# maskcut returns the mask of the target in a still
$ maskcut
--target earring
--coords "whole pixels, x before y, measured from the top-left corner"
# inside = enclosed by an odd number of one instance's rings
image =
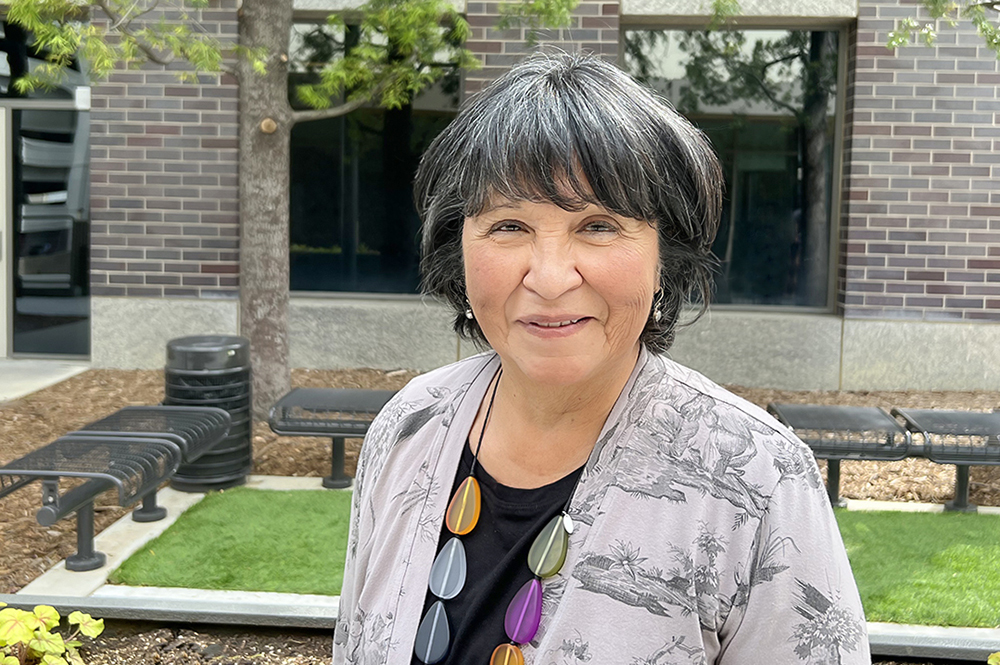
[[[474,320],[474,314],[471,308],[471,304],[469,302],[466,298],[466,302],[465,317],[469,320]]]
[[[656,296],[653,307],[653,318],[655,323],[659,323],[661,321],[663,313],[661,308],[663,299],[663,293],[662,289],[656,292]]]

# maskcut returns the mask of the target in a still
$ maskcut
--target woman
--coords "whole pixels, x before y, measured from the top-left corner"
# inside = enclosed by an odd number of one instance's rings
[[[860,602],[818,470],[808,449],[761,410],[665,358],[683,305],[693,294],[704,303],[710,286],[711,248],[721,208],[721,170],[705,138],[667,105],[611,65],[586,56],[531,57],[477,96],[426,152],[417,175],[416,200],[424,222],[423,263],[426,290],[454,306],[457,331],[492,350],[416,378],[388,404],[367,434],[356,480],[349,547],[334,652],[334,663],[750,663],[870,663]]]

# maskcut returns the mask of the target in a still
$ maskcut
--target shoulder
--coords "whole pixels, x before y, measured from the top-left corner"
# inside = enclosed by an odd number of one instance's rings
[[[433,370],[415,377],[409,382],[390,400],[379,414],[372,426],[382,428],[395,426],[413,418],[415,414],[422,413],[428,418],[454,408],[454,404],[469,388],[475,379],[493,363],[496,355],[492,353],[482,353]]]
[[[410,438],[434,419],[441,416],[449,420],[461,398],[480,374],[487,369],[494,360],[496,354],[484,353],[448,365],[417,376],[392,397],[375,418],[366,437],[362,452],[364,458],[381,458],[399,441]]]
[[[639,375],[629,399],[646,403],[647,427],[662,430],[664,422],[674,422],[677,426],[666,428],[669,433],[684,437],[681,441],[672,441],[673,445],[691,446],[696,454],[721,456],[729,464],[741,464],[745,470],[755,469],[764,476],[771,476],[775,483],[790,477],[799,477],[812,487],[822,486],[812,452],[803,442],[762,408],[736,395],[697,372],[660,355],[648,354],[647,361]]]

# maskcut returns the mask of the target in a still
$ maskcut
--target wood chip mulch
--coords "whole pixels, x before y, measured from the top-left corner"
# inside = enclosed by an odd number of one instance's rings
[[[187,626],[183,627],[109,622],[109,631],[87,650],[89,663],[100,665],[146,662],[170,665],[181,663],[227,665],[242,663],[274,663],[284,665],[311,665],[329,662],[330,635],[312,632]],[[91,370],[24,398],[0,405],[0,466],[64,434],[127,405],[154,405],[163,399],[163,372],[156,370]],[[69,518],[49,527],[38,526],[34,515],[40,505],[39,491],[32,486],[0,500],[0,593],[13,593],[75,550],[75,520]],[[895,462],[843,462],[841,492],[844,497],[898,501],[943,502],[953,497],[954,467],[937,465],[918,458]],[[799,392],[729,387],[733,392],[761,406],[774,402],[959,409],[989,411],[1000,408],[1000,392]],[[254,469],[255,474],[299,476],[328,476],[330,443],[327,439],[278,437],[263,423],[256,423],[253,432]],[[294,370],[291,383],[296,386],[399,389],[416,373],[405,371],[357,370]],[[971,472],[971,502],[1000,507],[1000,467],[974,467]],[[124,515],[126,511],[116,505],[116,495],[108,491],[95,503],[97,533]],[[353,475],[361,440],[348,440],[346,471]]]

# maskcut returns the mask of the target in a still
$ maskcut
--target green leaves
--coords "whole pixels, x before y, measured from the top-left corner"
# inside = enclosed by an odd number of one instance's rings
[[[88,614],[77,612],[70,614],[69,623],[77,627],[66,640],[59,632],[51,632],[60,624],[60,615],[54,608],[44,605],[36,606],[32,612],[7,607],[0,603],[0,634],[0,665],[24,665],[28,663],[43,665],[85,665],[75,648],[82,643],[73,638],[80,634],[93,638],[100,634],[104,627],[103,620],[95,620]]]
[[[273,54],[256,44],[237,44],[219,38],[198,23],[198,10],[209,6],[208,0],[180,0],[161,7],[159,0],[9,0],[8,19],[34,36],[31,46],[37,56],[30,70],[14,82],[15,89],[24,95],[38,88],[52,88],[65,80],[68,70],[82,56],[91,79],[103,79],[116,69],[137,67],[146,61],[166,65],[183,60],[191,66],[176,72],[181,81],[197,81],[200,75],[230,72],[229,59],[246,58],[255,74],[265,74]],[[328,28],[345,37],[317,49],[326,62],[308,64],[311,82],[298,87],[297,98],[314,109],[331,109],[345,113],[368,101],[393,109],[407,104],[419,92],[447,75],[481,66],[477,58],[464,45],[471,32],[466,20],[449,0],[369,0],[357,9],[361,22],[347,26],[341,17],[331,17]],[[502,5],[503,21],[528,24],[530,38],[539,28],[567,26],[578,0],[522,0]],[[714,0],[718,3],[733,4],[738,0]]]
[[[68,620],[71,625],[77,625],[80,633],[87,637],[94,638],[100,635],[104,629],[104,619],[95,620],[88,614],[75,611],[69,615]]]
[[[508,2],[500,4],[500,19],[497,26],[500,31],[516,27],[528,27],[526,38],[529,44],[536,44],[541,28],[562,28],[571,26],[571,14],[578,4],[578,0],[521,0],[514,2]]]
[[[370,0],[359,9],[363,17],[360,23],[348,26],[338,17],[333,17],[328,25],[332,32],[344,32],[343,46],[318,73],[318,82],[297,87],[297,95],[301,101],[314,109],[328,109],[343,99],[348,101],[347,110],[354,106],[349,103],[369,100],[388,108],[398,108],[409,103],[417,93],[458,68],[471,69],[479,67],[479,61],[463,46],[470,33],[468,24],[449,2],[442,0]]]
[[[898,22],[894,30],[889,32],[886,44],[887,48],[894,49],[915,42],[922,43],[927,46],[933,46],[936,42],[938,34],[938,27],[942,21],[952,28],[958,26],[962,20],[968,20],[976,29],[984,44],[1000,57],[1000,27],[997,23],[997,13],[1000,9],[1000,3],[980,0],[921,0],[930,17],[931,21],[921,22],[915,17],[907,17]]]
[[[10,607],[0,610],[0,644],[7,645],[14,645],[20,643],[26,644],[32,640],[35,630],[43,626],[41,621],[32,613]]]
[[[10,0],[7,20],[20,26],[34,37],[31,46],[40,60],[29,72],[14,83],[15,89],[23,95],[39,88],[51,88],[65,80],[66,70],[82,55],[92,79],[104,79],[117,67],[136,67],[147,61],[166,65],[178,59],[187,61],[192,69],[176,72],[180,80],[195,80],[199,74],[227,72],[225,60],[236,48],[234,44],[216,39],[201,26],[192,10],[209,6],[207,0],[190,0],[176,5],[181,9],[168,13],[170,19],[150,20],[159,0]],[[260,66],[259,54],[244,49],[256,69]]]

